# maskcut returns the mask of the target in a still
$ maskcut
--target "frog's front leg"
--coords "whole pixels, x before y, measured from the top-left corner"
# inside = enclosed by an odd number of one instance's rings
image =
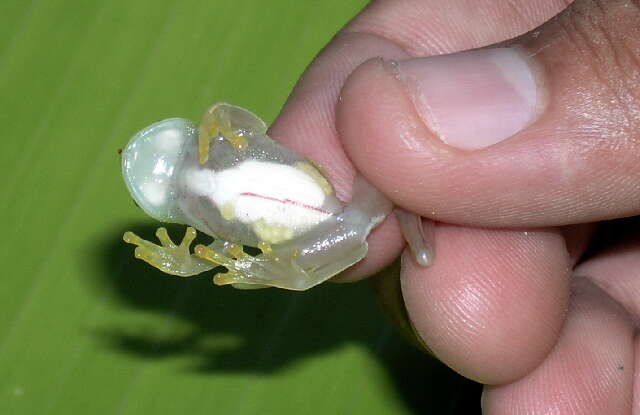
[[[188,227],[181,243],[177,245],[171,240],[165,228],[158,228],[156,235],[161,244],[159,245],[141,238],[132,232],[126,232],[123,237],[124,241],[137,246],[135,250],[135,257],[144,261],[166,273],[178,276],[185,277],[193,276],[212,269],[218,265],[191,254],[190,250],[190,246],[196,236],[196,232],[194,228]],[[217,240],[213,244],[219,249],[225,243]]]
[[[199,160],[202,165],[208,161],[211,142],[218,137],[222,137],[230,143],[236,150],[240,151],[244,149],[248,146],[248,138],[253,135],[266,134],[267,127],[264,121],[246,109],[226,103],[215,103],[204,115],[199,131],[198,141],[199,151]]]

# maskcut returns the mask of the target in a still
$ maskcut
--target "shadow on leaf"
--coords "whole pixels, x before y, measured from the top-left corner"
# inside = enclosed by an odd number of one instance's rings
[[[419,412],[431,408],[462,410],[460,395],[479,392],[479,386],[456,375],[443,365],[404,342],[383,318],[367,282],[340,285],[328,283],[303,292],[297,292],[274,289],[239,291],[230,287],[217,287],[212,284],[213,271],[193,278],[179,278],[167,275],[133,257],[133,247],[124,243],[120,234],[112,234],[98,246],[98,254],[101,259],[105,278],[101,283],[114,291],[119,300],[136,309],[158,313],[167,317],[168,323],[159,327],[109,327],[97,334],[112,347],[143,359],[157,359],[180,356],[192,357],[196,363],[194,369],[200,372],[247,372],[267,375],[299,360],[335,350],[346,345],[355,345],[368,349],[389,372],[399,392],[408,404]],[[146,239],[155,240],[155,225],[144,224],[125,227]],[[169,234],[177,241],[182,235],[185,227],[168,225]],[[465,409],[464,413],[474,413]]]

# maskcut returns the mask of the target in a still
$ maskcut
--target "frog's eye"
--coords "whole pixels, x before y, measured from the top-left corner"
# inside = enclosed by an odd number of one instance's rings
[[[186,147],[195,145],[198,133],[189,120],[174,118],[158,122],[144,129],[133,136],[122,153],[122,166],[124,179],[129,190],[138,205],[149,215],[161,221],[170,222],[183,222],[183,218],[177,203],[174,186],[174,173],[186,154]]]

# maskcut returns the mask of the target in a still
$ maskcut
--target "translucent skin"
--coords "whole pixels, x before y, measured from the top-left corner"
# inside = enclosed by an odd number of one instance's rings
[[[367,236],[394,208],[389,200],[360,176],[356,177],[352,201],[346,205],[336,198],[329,182],[314,164],[268,137],[264,122],[247,110],[225,103],[217,103],[208,110],[199,129],[195,129],[188,120],[169,119],[152,125],[136,134],[123,151],[123,173],[126,184],[137,203],[151,216],[161,221],[190,225],[181,244],[175,245],[161,227],[157,233],[160,245],[142,239],[130,232],[125,233],[124,240],[137,246],[135,256],[167,273],[184,277],[195,275],[221,265],[229,271],[215,275],[214,282],[219,285],[230,284],[237,288],[261,288],[270,286],[293,290],[305,290],[325,281],[363,258],[367,253]],[[264,168],[265,194],[258,195],[242,190],[253,183],[240,182],[241,174],[221,174],[225,172],[237,172],[249,165]],[[264,203],[264,207],[274,207],[282,215],[277,218],[268,212],[258,217],[249,217],[236,198],[223,203],[219,200],[233,193],[256,197],[255,203],[247,206],[255,211],[256,203]],[[290,200],[308,189],[325,193],[321,204],[312,206],[304,200]],[[197,245],[192,255],[190,245],[195,236],[194,228],[213,237],[215,241],[209,246]],[[291,173],[288,180],[300,182],[273,183],[273,175],[279,165],[286,166]],[[233,177],[223,183],[228,192],[216,195],[221,183],[214,181],[222,177]],[[256,256],[245,254],[243,245],[259,248],[262,252]],[[273,195],[288,191],[294,195],[285,199]]]

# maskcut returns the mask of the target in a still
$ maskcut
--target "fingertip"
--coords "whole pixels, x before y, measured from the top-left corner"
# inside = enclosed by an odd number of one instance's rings
[[[402,289],[408,313],[415,328],[424,341],[439,359],[466,377],[488,384],[498,384],[514,380],[529,372],[541,362],[554,345],[561,327],[568,300],[567,255],[561,236],[554,232],[517,232],[463,228],[443,224],[437,228],[438,257],[433,266],[426,268],[418,266],[410,257],[403,258]]]

